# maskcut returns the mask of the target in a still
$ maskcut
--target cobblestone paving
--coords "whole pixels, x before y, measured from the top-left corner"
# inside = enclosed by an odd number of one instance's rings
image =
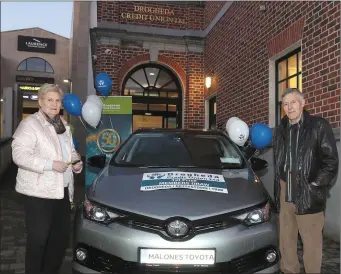
[[[0,177],[0,234],[0,273],[24,273],[25,251],[25,238],[24,213],[22,203],[19,196],[14,190],[16,167],[11,167],[2,179]],[[323,262],[322,273],[340,273],[340,244],[325,238],[324,243]],[[71,240],[70,242],[70,246],[67,250],[63,266],[60,273],[63,274],[67,274],[72,273],[71,267],[72,257]],[[75,196],[75,202],[80,201],[83,196],[82,179],[81,176],[79,179],[80,183],[76,183]],[[299,251],[300,259],[302,262],[302,245],[299,243]],[[304,273],[303,269],[300,273]]]

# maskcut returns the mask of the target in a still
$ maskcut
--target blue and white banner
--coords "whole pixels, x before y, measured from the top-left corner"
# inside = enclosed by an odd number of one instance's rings
[[[225,181],[223,175],[215,174],[204,173],[186,172],[180,172],[176,171],[174,172],[170,172],[144,173],[141,183],[140,191],[149,191],[167,189],[181,188],[214,192],[223,193],[228,193],[227,186]]]

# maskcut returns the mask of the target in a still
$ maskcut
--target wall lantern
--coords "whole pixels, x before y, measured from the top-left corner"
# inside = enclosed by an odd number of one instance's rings
[[[211,86],[212,82],[212,78],[209,76],[208,75],[205,79],[205,85],[207,89],[208,87],[208,90]]]

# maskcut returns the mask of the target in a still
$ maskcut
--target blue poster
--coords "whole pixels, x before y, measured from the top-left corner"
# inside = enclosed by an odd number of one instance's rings
[[[133,119],[132,112],[132,96],[110,96],[108,97],[100,97],[103,103],[103,108],[101,121],[97,129],[89,129],[87,133],[86,142],[86,160],[93,155],[106,154],[108,161],[112,155],[128,137],[132,132],[132,123]],[[85,182],[86,189],[90,186],[97,175],[99,171],[86,165]]]

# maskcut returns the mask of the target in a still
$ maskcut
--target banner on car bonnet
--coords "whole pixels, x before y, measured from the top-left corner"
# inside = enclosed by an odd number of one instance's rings
[[[223,176],[218,174],[201,173],[187,172],[162,172],[144,173],[143,176],[140,191],[148,191],[179,188],[198,190],[214,192],[223,193],[228,193],[226,183]]]

